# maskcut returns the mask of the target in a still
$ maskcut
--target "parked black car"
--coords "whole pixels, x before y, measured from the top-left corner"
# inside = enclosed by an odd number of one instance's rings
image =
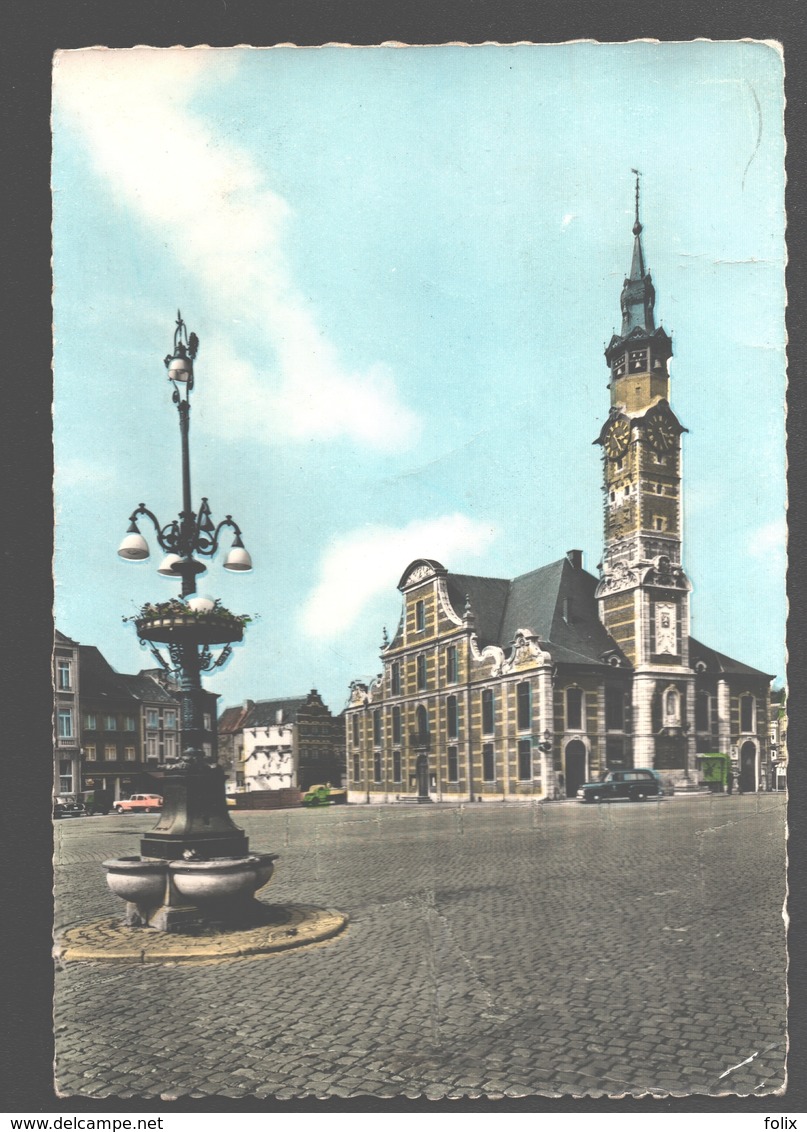
[[[87,810],[83,803],[74,801],[57,798],[54,803],[53,810],[53,819],[80,817],[86,816]]]
[[[624,799],[631,801],[643,801],[650,796],[662,796],[665,792],[663,783],[657,771],[646,768],[638,768],[629,770],[612,771],[600,782],[585,783],[577,791],[577,800],[583,802],[595,802]]]

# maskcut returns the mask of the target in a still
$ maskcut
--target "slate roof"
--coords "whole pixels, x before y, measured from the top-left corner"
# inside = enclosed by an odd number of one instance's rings
[[[449,574],[447,578],[448,593],[454,610],[462,617],[465,606],[465,593],[469,595],[480,647],[493,643],[505,649],[511,646],[519,629],[531,630],[557,663],[604,664],[603,653],[614,653],[621,658],[623,654],[601,624],[594,594],[599,579],[564,558],[511,580]]]
[[[91,699],[104,698],[117,701],[137,702],[136,698],[120,680],[119,676],[106,660],[96,646],[79,645],[79,656],[80,682],[82,698]]]
[[[268,727],[276,725],[276,717],[278,710],[283,712],[282,721],[287,724],[295,721],[297,711],[306,704],[307,696],[257,701],[249,710],[243,721],[242,727]]]
[[[153,678],[143,675],[116,674],[118,682],[137,699],[144,702],[177,705],[177,699]]]
[[[233,707],[225,708],[220,714],[218,718],[218,734],[223,735],[231,734],[240,730],[249,711],[254,704],[250,701]]]
[[[693,668],[699,662],[706,663],[708,671],[737,675],[742,675],[769,680],[774,679],[772,676],[727,656],[702,644],[690,635],[690,664]]]

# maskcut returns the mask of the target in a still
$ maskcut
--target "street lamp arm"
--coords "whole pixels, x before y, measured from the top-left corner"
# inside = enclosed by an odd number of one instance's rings
[[[161,527],[159,520],[142,502],[129,518],[130,523],[135,523],[140,516],[145,516],[152,522],[159,545],[165,552],[176,552],[180,541],[180,533],[179,524],[175,520]]]

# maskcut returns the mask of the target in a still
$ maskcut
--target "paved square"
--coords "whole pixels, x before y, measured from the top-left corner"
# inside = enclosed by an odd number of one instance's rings
[[[238,814],[253,849],[281,853],[275,877],[261,894],[264,900],[339,908],[351,918],[345,933],[327,943],[281,954],[200,965],[69,963],[56,972],[56,1082],[60,1094],[99,1097],[264,1096],[466,1097],[475,1096],[769,1093],[783,1087],[785,1054],[785,797],[763,794],[727,797],[680,797],[639,805],[586,806],[563,804],[338,807],[322,810]],[[153,824],[153,817],[114,816],[56,823],[56,930],[123,910],[106,887],[101,860],[138,853],[139,836]]]

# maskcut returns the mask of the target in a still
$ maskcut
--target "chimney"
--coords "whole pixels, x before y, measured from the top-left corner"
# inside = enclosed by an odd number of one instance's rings
[[[583,557],[583,552],[578,549],[567,550],[566,557],[574,569],[578,570],[582,569]]]

